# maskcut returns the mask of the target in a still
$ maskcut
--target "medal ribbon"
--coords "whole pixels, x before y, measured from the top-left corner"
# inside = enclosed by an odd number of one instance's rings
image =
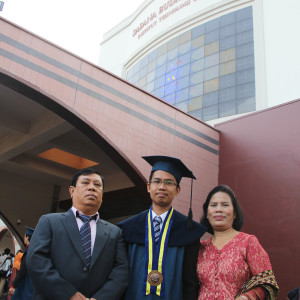
[[[170,231],[173,219],[173,210],[172,206],[169,210],[162,228],[159,240],[157,244],[155,244],[154,230],[153,226],[152,215],[152,210],[150,207],[147,217],[146,221],[145,244],[145,254],[146,258],[145,263],[144,291],[144,295],[150,294],[150,292],[155,293],[159,296],[163,296],[164,279],[162,283],[156,286],[151,286],[147,279],[148,274],[153,270],[157,270],[164,278],[164,266],[167,247]]]

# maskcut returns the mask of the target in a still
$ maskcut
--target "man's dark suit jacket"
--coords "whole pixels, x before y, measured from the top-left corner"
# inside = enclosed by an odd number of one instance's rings
[[[65,213],[58,213],[45,215],[41,217],[32,237],[28,250],[27,259],[27,267],[35,287],[35,293],[32,300],[46,299],[59,300],[67,300],[78,291],[88,298],[94,298],[98,300],[119,300],[128,284],[129,274],[129,270],[127,253],[122,233],[120,229],[116,226],[100,219],[98,220],[95,241],[90,268],[86,268],[81,238],[76,220],[71,209]]]

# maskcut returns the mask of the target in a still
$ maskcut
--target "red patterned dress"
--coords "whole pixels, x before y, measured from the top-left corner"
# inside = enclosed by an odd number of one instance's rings
[[[233,300],[241,288],[251,277],[265,270],[271,270],[271,265],[268,254],[266,252],[262,247],[255,236],[240,232],[220,250],[213,245],[211,238],[201,243],[197,265],[197,273],[200,284],[198,300],[210,300],[214,299],[223,300]]]

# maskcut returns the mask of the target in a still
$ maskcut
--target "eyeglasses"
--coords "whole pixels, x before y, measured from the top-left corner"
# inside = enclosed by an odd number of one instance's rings
[[[172,180],[168,180],[168,179],[162,181],[161,179],[152,179],[154,180],[150,180],[150,185],[151,183],[156,186],[160,186],[163,182],[164,186],[170,187],[173,186],[177,186],[177,183]]]

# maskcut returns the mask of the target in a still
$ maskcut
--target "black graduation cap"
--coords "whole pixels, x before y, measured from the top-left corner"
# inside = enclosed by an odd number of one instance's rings
[[[29,227],[25,226],[26,230],[26,234],[25,232],[26,236],[32,236],[32,235],[34,231],[35,230]]]
[[[181,160],[177,158],[166,156],[143,156],[142,158],[148,162],[152,167],[151,173],[152,172],[159,170],[161,170],[169,173],[173,175],[176,179],[178,184],[180,183],[182,177],[186,177],[194,179],[196,179],[191,170],[189,170]]]
[[[159,170],[161,170],[169,173],[173,175],[176,179],[178,184],[180,183],[182,177],[192,178],[191,191],[190,206],[188,216],[188,228],[192,227],[192,217],[193,219],[192,210],[192,195],[193,183],[193,179],[197,179],[196,178],[191,170],[189,170],[181,160],[177,158],[166,156],[143,156],[142,158],[148,162],[152,167],[151,173],[152,172]]]

